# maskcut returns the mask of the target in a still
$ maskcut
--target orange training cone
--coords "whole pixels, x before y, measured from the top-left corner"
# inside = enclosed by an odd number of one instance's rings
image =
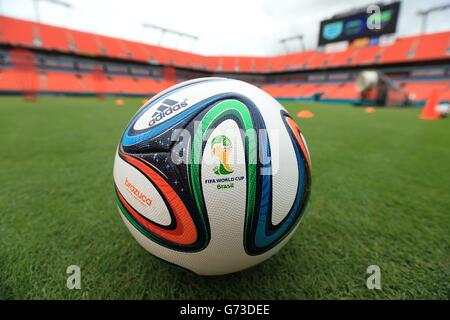
[[[117,99],[116,101],[116,105],[120,106],[124,105],[124,100],[122,99]]]
[[[438,91],[434,89],[431,93],[421,114],[419,117],[420,119],[429,120],[435,120],[439,119],[439,114],[436,109],[436,107],[438,104]]]
[[[365,110],[366,113],[374,113],[375,112],[375,108],[373,107],[367,107]]]
[[[311,111],[307,110],[302,110],[297,113],[297,117],[300,118],[309,119],[314,117],[314,115]]]

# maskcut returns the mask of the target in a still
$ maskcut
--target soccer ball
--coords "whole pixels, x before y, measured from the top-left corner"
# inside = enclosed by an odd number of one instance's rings
[[[114,179],[120,215],[133,236],[146,250],[163,260],[202,275],[217,275],[235,272],[251,267],[267,259],[282,248],[293,234],[301,218],[310,193],[311,173],[310,157],[303,135],[293,119],[277,101],[259,88],[241,81],[222,78],[201,78],[176,85],[152,98],[134,116],[122,136],[116,154],[114,166]]]

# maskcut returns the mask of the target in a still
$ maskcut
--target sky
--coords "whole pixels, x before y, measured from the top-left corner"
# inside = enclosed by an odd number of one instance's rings
[[[209,55],[253,55],[262,56],[280,54],[285,51],[279,39],[303,33],[307,49],[314,49],[317,45],[320,21],[340,12],[368,5],[375,1],[357,0],[192,0],[126,0],[62,0],[73,5],[71,9],[51,4],[46,0],[38,0],[40,22],[153,44]],[[420,33],[420,22],[415,12],[434,6],[450,3],[450,0],[403,0],[398,27],[398,35],[411,35]],[[33,0],[0,0],[0,14],[24,19],[38,20]],[[433,13],[430,17],[428,24],[428,32],[450,31],[450,10]],[[200,39],[195,42],[187,38],[181,38],[167,34],[161,39],[160,32],[142,27],[143,22],[195,35]],[[300,51],[300,45],[294,42],[289,45],[289,51]]]

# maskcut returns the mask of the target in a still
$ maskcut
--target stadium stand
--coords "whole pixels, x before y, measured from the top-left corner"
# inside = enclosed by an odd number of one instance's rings
[[[33,23],[27,21],[4,17],[2,16],[0,19],[0,41],[3,43],[9,44],[17,46],[24,46],[31,47],[35,46],[34,39],[36,31]]]
[[[306,65],[308,69],[319,69],[327,66],[328,62],[328,57],[329,59],[330,54],[325,52],[316,52],[306,63]]]
[[[129,54],[128,50],[125,46],[124,42],[122,40],[114,38],[99,35],[96,37],[99,43],[102,54],[108,57],[113,58],[127,59],[130,57]]]
[[[13,70],[2,70],[0,73],[0,88],[2,91],[13,92],[30,93],[34,93],[38,91],[41,87],[40,81],[38,73],[33,71],[20,69]]]
[[[134,94],[143,95],[155,94],[176,83],[174,82],[158,81],[150,79],[144,79],[125,77],[114,77],[110,80],[112,80],[114,84],[118,87],[121,93],[125,94],[130,93]]]
[[[88,93],[92,93],[97,95],[101,95],[115,93],[120,93],[119,87],[110,79],[112,78],[103,74],[97,73],[92,74],[85,74],[81,75],[81,79],[86,86]]]
[[[302,97],[307,99],[311,99],[316,93],[319,86],[318,84],[311,84],[307,83],[302,85],[297,89],[296,94],[299,96],[297,97]]]
[[[328,60],[328,62],[327,66],[329,67],[333,67],[346,66],[350,65],[352,61],[352,57],[354,54],[356,50],[356,48],[352,47],[347,50],[338,52],[332,54]]]
[[[437,90],[439,94],[443,94],[450,89],[450,81],[411,81],[403,83],[403,88],[408,92],[413,95],[414,95],[415,99],[421,101],[425,100],[429,97],[433,90]]]
[[[448,59],[450,52],[450,35],[449,31],[444,33],[438,33],[420,37],[418,43],[415,53],[414,60],[428,60],[441,59],[447,57]]]
[[[0,91],[5,93],[16,92],[34,92],[92,94],[113,94],[148,95],[154,94],[179,81],[196,77],[216,75],[233,77],[254,82],[275,97],[285,99],[306,99],[328,101],[353,101],[359,98],[354,83],[355,74],[362,68],[377,68],[389,74],[419,101],[423,101],[432,90],[438,89],[442,97],[448,99],[450,68],[450,32],[444,32],[399,38],[389,45],[369,45],[353,44],[343,51],[333,52],[313,50],[270,57],[206,56],[100,35],[1,16],[0,21]],[[430,75],[413,77],[419,66],[419,62],[431,70]],[[24,65],[23,60],[34,62]]]
[[[355,52],[352,60],[351,65],[370,65],[378,63],[384,49],[378,46],[370,46],[368,47],[358,48]]]
[[[86,93],[86,88],[83,84],[81,78],[75,74],[66,72],[47,72],[42,74],[45,82],[46,80],[46,88],[41,88],[42,91],[55,92],[63,92],[82,93]]]
[[[404,62],[412,59],[415,55],[415,50],[420,39],[419,37],[408,37],[404,38],[397,39],[394,45],[387,46],[383,52],[379,61],[381,63],[393,63]]]
[[[71,31],[72,37],[73,37],[74,45],[75,52],[80,54],[96,56],[101,54],[101,52],[100,47],[95,35],[92,35],[84,32],[76,31]]]
[[[150,52],[148,48],[143,44],[136,42],[124,40],[123,42],[126,47],[128,51],[128,55],[127,57],[128,59],[146,63],[151,61],[151,57]]]
[[[354,83],[342,83],[335,87],[330,89],[325,92],[322,98],[325,100],[330,101],[353,101],[359,98],[359,94]]]
[[[450,89],[447,89],[446,91],[440,94],[439,99],[440,102],[445,102],[450,104]]]
[[[42,47],[46,48],[50,50],[66,51],[70,51],[69,31],[65,29],[61,28],[56,28],[46,25],[42,24],[38,26],[39,30],[40,37],[42,41]]]

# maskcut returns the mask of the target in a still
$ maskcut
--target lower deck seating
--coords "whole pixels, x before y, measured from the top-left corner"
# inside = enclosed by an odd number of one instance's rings
[[[153,95],[162,91],[175,84],[175,81],[146,78],[135,78],[123,76],[109,76],[105,74],[92,73],[86,74],[78,74],[67,72],[39,72],[34,70],[9,68],[0,70],[0,92],[39,92],[62,93],[95,94],[118,94]]]
[[[298,98],[310,99],[316,96],[326,96],[328,95],[339,87],[339,84],[333,83],[306,83],[304,84],[291,84],[269,85],[262,86],[261,88],[273,96],[277,98],[283,98],[300,99]]]
[[[439,96],[439,101],[442,102],[450,103],[450,89],[445,90],[447,91],[442,92]]]
[[[34,92],[40,90],[40,80],[39,75],[36,71],[24,69],[20,69],[16,70],[12,69],[5,69],[0,71],[0,91],[13,92]]]
[[[38,91],[42,92],[63,93],[98,94],[119,94],[150,95],[158,93],[175,84],[175,80],[167,80],[141,77],[121,76],[112,76],[105,73],[98,72],[78,74],[67,72],[41,72],[25,67],[0,69],[0,92],[33,92]],[[354,82],[321,82],[309,83],[288,83],[264,85],[260,87],[275,98],[294,99],[308,99],[325,101],[329,100],[338,101],[350,101],[360,99]],[[415,101],[422,102],[426,100],[433,91],[437,91],[442,101],[448,101],[450,97],[450,81],[427,81],[423,80],[417,81],[397,81],[398,85],[408,92]]]
[[[44,74],[43,74],[46,84],[45,91],[54,92],[62,92],[81,93],[86,93],[86,88],[83,84],[81,78],[75,74],[71,73],[57,72],[49,72]]]
[[[325,95],[322,96],[322,99],[329,100],[356,100],[359,98],[359,94],[354,83],[344,83],[341,85],[339,85],[332,90],[328,91]]]
[[[400,84],[407,92],[411,94],[413,99],[417,101],[425,101],[435,89],[438,93],[438,94],[442,94],[449,90],[450,90],[450,81],[412,81],[408,82],[404,82]]]
[[[265,85],[260,88],[277,98],[302,99],[310,99],[320,97],[321,101],[333,100],[334,101],[355,101],[359,99],[359,94],[353,82],[345,82],[341,83],[324,83],[284,84]],[[450,101],[450,81],[410,81],[397,83],[412,96],[410,97],[417,102],[423,102],[427,100],[431,93],[435,90],[438,92],[440,101]]]
[[[175,84],[175,81],[160,80],[144,78],[118,77],[112,77],[111,80],[119,90],[120,93],[125,94],[151,95],[156,94],[162,91]]]
[[[144,94],[148,93],[148,92],[143,84],[137,79],[136,79],[129,77],[114,77],[110,80],[116,85],[120,92],[120,93],[139,94]]]

